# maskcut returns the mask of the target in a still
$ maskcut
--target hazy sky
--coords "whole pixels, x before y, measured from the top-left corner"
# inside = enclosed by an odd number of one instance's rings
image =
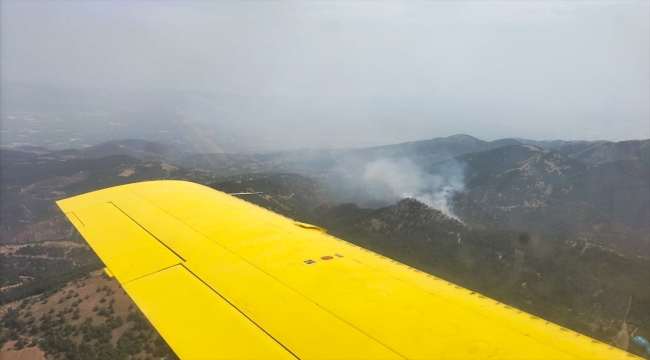
[[[650,1],[585,2],[521,1],[488,2],[452,1],[409,2],[369,1],[358,2],[222,1],[199,2],[1,1],[1,81],[22,81],[56,85],[102,87],[120,89],[204,89],[268,99],[323,99],[315,113],[301,112],[298,121],[304,129],[323,129],[321,122],[335,117],[340,127],[326,127],[334,136],[347,124],[356,131],[371,128],[378,142],[404,141],[466,133],[485,139],[517,136],[538,139],[625,139],[650,137]],[[328,116],[324,109],[359,103],[347,116],[335,111]]]

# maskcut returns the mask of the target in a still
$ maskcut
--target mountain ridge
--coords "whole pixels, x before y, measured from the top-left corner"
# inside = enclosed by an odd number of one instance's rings
[[[522,228],[531,231],[553,231],[558,235],[582,238],[611,246],[616,246],[625,251],[636,252],[649,256],[650,252],[650,240],[648,234],[650,191],[647,186],[648,174],[625,172],[618,164],[595,166],[562,154],[560,150],[543,150],[522,145],[500,148],[461,156],[463,162],[468,163],[467,190],[454,196],[454,207],[461,214],[461,218],[476,226],[513,228]]]

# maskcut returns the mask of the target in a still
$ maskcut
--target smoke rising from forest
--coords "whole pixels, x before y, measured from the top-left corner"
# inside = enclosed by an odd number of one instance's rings
[[[459,219],[454,213],[451,201],[453,195],[464,190],[464,168],[461,163],[454,160],[447,161],[437,166],[430,173],[407,158],[400,159],[380,159],[367,164],[363,176],[368,192],[379,201],[396,201],[406,198],[413,198],[453,218]]]

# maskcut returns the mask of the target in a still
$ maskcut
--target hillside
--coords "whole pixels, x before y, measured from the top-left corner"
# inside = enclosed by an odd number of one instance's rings
[[[71,227],[64,224],[63,217],[55,203],[56,200],[107,187],[141,181],[165,179],[182,179],[205,183],[212,181],[216,178],[214,174],[172,166],[168,162],[141,160],[125,155],[113,155],[100,158],[58,159],[50,154],[37,154],[1,149],[0,156],[2,170],[0,177],[0,195],[2,199],[0,211],[0,244],[34,242],[56,239],[72,239]]]
[[[459,160],[467,164],[466,181],[466,190],[454,196],[454,207],[464,221],[475,227],[520,229],[532,232],[548,232],[563,237],[570,237],[615,247],[621,250],[646,256],[650,255],[650,241],[648,237],[650,214],[650,190],[648,186],[649,172],[641,167],[635,167],[630,171],[627,161],[613,159],[595,166],[562,154],[562,148],[558,151],[544,150],[528,145],[519,145],[500,148],[462,156]],[[639,142],[640,149],[646,146],[648,142]]]
[[[120,286],[115,279],[109,278],[101,271],[95,271],[51,294],[45,294],[24,299],[12,306],[2,308],[2,328],[0,358],[5,359],[41,359],[58,359],[62,358],[86,360],[103,359],[152,359],[157,358],[176,359],[175,355]]]
[[[646,140],[632,140],[613,143],[615,142],[604,141],[584,142],[562,146],[557,150],[562,154],[578,160],[580,160],[592,165],[598,165],[615,161],[624,161],[629,163],[632,167],[636,167],[647,172],[650,165],[647,160],[650,156],[650,141]]]

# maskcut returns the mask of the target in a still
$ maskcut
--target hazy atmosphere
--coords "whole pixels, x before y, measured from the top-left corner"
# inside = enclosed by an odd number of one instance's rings
[[[650,147],[650,1],[347,1],[112,1],[0,1],[0,360],[85,360],[314,358],[501,359],[539,358],[628,359],[637,355],[650,360]]]
[[[98,97],[118,109],[121,101],[107,100],[103,93],[141,103],[151,92],[168,92],[165,99],[151,102],[171,104],[169,111],[200,135],[210,131],[232,134],[230,141],[277,149],[309,147],[358,147],[393,143],[466,133],[485,140],[503,138],[608,140],[641,139],[650,137],[649,1],[606,2],[511,2],[253,2],[201,2],[1,1],[1,36],[2,116],[16,116],[14,88],[28,86],[75,89],[83,94],[98,92]],[[210,138],[213,149],[224,149],[223,141]],[[83,122],[101,121],[87,118]]]

